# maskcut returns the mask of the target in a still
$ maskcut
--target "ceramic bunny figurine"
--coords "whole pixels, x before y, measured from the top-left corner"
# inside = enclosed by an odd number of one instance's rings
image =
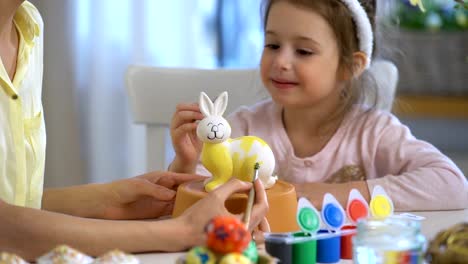
[[[258,172],[258,176],[265,188],[270,188],[275,184],[277,177],[272,176],[275,165],[275,160],[273,152],[266,142],[259,138],[254,136],[246,136],[230,139],[231,128],[227,120],[222,116],[226,109],[228,100],[228,95],[225,91],[215,100],[214,104],[206,94],[202,91],[199,102],[200,109],[205,118],[200,121],[197,127],[197,136],[203,142],[203,146],[201,156],[201,161],[205,168],[212,173],[212,177],[205,185],[205,190],[209,192],[213,190],[233,177],[246,181],[252,181],[254,165],[257,161],[261,166]]]

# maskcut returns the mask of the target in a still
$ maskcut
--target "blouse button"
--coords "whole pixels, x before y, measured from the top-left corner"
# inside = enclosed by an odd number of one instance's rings
[[[312,162],[308,160],[306,160],[305,162],[304,160],[304,165],[307,167],[311,167],[312,166]]]

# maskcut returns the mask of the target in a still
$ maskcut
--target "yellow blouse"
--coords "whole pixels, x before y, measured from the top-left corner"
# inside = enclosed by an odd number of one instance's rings
[[[30,3],[26,1],[19,7],[13,21],[19,33],[19,46],[16,72],[12,83],[0,58],[0,199],[12,204],[40,209],[43,189],[45,158],[46,136],[44,118],[42,112],[41,94],[42,90],[43,62],[43,22],[38,10]]]

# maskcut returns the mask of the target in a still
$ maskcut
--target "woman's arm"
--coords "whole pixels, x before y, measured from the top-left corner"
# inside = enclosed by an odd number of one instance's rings
[[[104,184],[91,184],[52,189],[48,189],[44,191],[42,202],[42,209],[82,217],[109,219],[136,219],[157,218],[171,213],[177,187],[181,184],[188,181],[203,179],[201,176],[175,173],[171,172],[151,172],[140,176],[116,181]]]
[[[115,221],[80,218],[52,212],[14,206],[0,201],[0,248],[5,251],[11,252],[30,260],[34,259],[60,244],[66,244],[88,254],[96,256],[116,248],[129,252],[162,251],[172,251],[185,249],[191,244],[188,227],[183,225],[177,220],[167,220],[154,222],[146,221]]]
[[[123,221],[90,219],[77,217],[35,209],[19,207],[7,204],[0,200],[0,249],[16,254],[29,260],[34,259],[60,244],[66,244],[87,254],[96,256],[113,249],[119,249],[132,253],[158,251],[180,251],[196,245],[204,244],[206,237],[204,229],[209,220],[218,215],[231,215],[225,207],[225,201],[235,192],[247,192],[253,184],[232,179],[215,190],[189,208],[178,218],[158,221]],[[254,185],[256,192],[256,200],[252,210],[251,219],[249,229],[252,230],[262,222],[268,210],[268,204],[265,191],[260,181],[256,181]]]

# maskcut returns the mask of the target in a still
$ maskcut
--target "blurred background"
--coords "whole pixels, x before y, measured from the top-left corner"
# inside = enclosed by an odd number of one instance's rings
[[[45,24],[44,77],[43,96],[48,140],[45,183],[46,187],[61,186],[91,182],[104,182],[145,173],[145,132],[141,125],[132,124],[124,82],[124,74],[130,63],[157,66],[209,68],[257,68],[263,44],[263,35],[261,23],[260,0],[141,0],[137,1],[127,0],[32,0],[41,13]],[[466,9],[456,8],[454,0],[424,0],[426,9],[424,13],[409,5],[406,0],[379,0],[378,12],[379,28],[382,33],[379,38],[385,47],[378,50],[381,56],[395,62],[400,72],[400,77],[394,111],[416,136],[432,143],[453,159],[466,175],[468,170],[468,21]]]

